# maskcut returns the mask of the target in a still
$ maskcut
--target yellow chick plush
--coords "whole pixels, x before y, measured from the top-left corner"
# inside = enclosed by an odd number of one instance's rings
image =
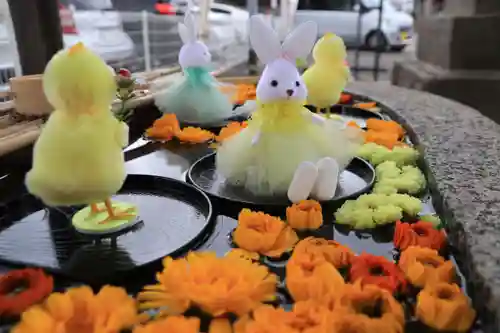
[[[43,89],[48,101],[55,107],[34,146],[32,169],[28,172],[25,182],[30,193],[38,197],[48,206],[64,206],[90,204],[89,214],[108,213],[100,223],[108,222],[112,220],[132,218],[132,207],[120,211],[107,199],[120,189],[126,177],[123,148],[128,144],[128,126],[118,121],[109,109],[116,93],[116,83],[114,74],[102,59],[80,43],[67,50],[62,50],[54,56],[47,66],[43,78]],[[97,206],[104,201],[105,205]]]
[[[312,55],[315,63],[305,71],[302,76],[308,91],[307,103],[319,109],[329,108],[338,102],[350,76],[350,70],[346,63],[347,53],[346,47],[342,39],[338,36],[332,33],[328,33],[318,40],[313,49]]]

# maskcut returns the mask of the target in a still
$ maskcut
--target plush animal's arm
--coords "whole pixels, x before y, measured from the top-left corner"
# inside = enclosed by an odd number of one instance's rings
[[[349,81],[353,79],[350,69],[348,66],[343,66],[342,71],[343,76],[345,79],[345,80]]]
[[[121,146],[119,147],[125,148],[129,143],[129,128],[127,124],[123,122],[117,121],[117,124],[115,133],[115,137],[117,144]]]

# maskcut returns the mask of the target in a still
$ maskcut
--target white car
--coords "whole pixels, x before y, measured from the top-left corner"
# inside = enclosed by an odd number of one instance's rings
[[[411,15],[415,14],[414,13],[414,0],[390,0],[393,2],[392,3],[396,9],[407,13]]]
[[[218,43],[217,47],[222,49],[231,45],[236,41],[241,41],[246,42],[247,38],[247,28],[249,16],[248,11],[234,6],[216,2],[211,2],[210,11],[208,14],[208,19],[210,27],[210,32]],[[177,0],[170,3],[177,7],[183,13],[186,9],[187,2],[183,0]],[[200,8],[196,1],[194,6],[192,6],[191,11],[196,14],[199,14]]]
[[[131,38],[124,32],[119,12],[113,10],[111,0],[59,0],[60,6],[60,14],[63,33],[63,38],[65,47],[70,47],[78,42],[82,42],[89,48],[101,56],[105,61],[110,62],[124,60],[134,55],[134,44]]]
[[[83,42],[88,47],[98,54],[106,61],[112,64],[130,57],[135,54],[135,48],[131,39],[123,30],[120,17],[118,12],[112,10],[111,4],[109,0],[59,0],[59,4],[64,46],[69,47],[79,42]],[[12,41],[13,36],[8,32],[6,20],[11,20],[8,16],[8,6],[5,0],[0,0],[0,91],[4,91],[8,89],[8,82],[10,78],[16,75],[14,68],[15,51]]]
[[[402,50],[411,42],[413,31],[413,17],[404,12],[397,10],[390,0],[360,0],[358,4],[351,5],[353,2],[349,0],[334,0],[328,1],[306,0],[299,0],[297,9],[294,18],[294,26],[307,21],[315,21],[318,25],[320,36],[328,32],[332,32],[342,37],[348,46],[365,46],[371,48],[376,48]],[[380,9],[375,9],[380,5],[380,1],[383,1],[383,7],[380,30],[378,27]],[[359,12],[361,12],[360,23],[360,33],[358,37],[358,24]]]

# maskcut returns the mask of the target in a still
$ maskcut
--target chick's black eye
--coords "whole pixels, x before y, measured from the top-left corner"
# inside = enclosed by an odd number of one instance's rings
[[[299,87],[300,86],[300,82],[298,81],[296,81],[295,84],[296,87]]]
[[[278,81],[274,80],[273,79],[270,83],[271,86],[273,87],[277,87],[278,85]]]

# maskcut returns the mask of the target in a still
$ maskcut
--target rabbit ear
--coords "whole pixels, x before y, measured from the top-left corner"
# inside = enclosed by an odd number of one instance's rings
[[[188,29],[184,24],[179,22],[178,25],[178,29],[179,35],[181,39],[184,44],[187,44],[192,42],[192,37],[189,30]]]
[[[197,36],[196,27],[195,23],[194,18],[191,13],[187,11],[184,17],[184,23],[178,23],[178,29],[180,37],[184,44],[195,42]]]
[[[252,47],[261,61],[265,64],[267,64],[281,56],[282,52],[281,44],[278,35],[270,25],[264,21],[261,15],[255,15],[250,18],[250,40]]]
[[[307,58],[313,47],[317,39],[318,31],[317,24],[311,21],[303,23],[293,30],[285,39],[282,46],[284,55],[291,60],[295,60],[301,58]]]

